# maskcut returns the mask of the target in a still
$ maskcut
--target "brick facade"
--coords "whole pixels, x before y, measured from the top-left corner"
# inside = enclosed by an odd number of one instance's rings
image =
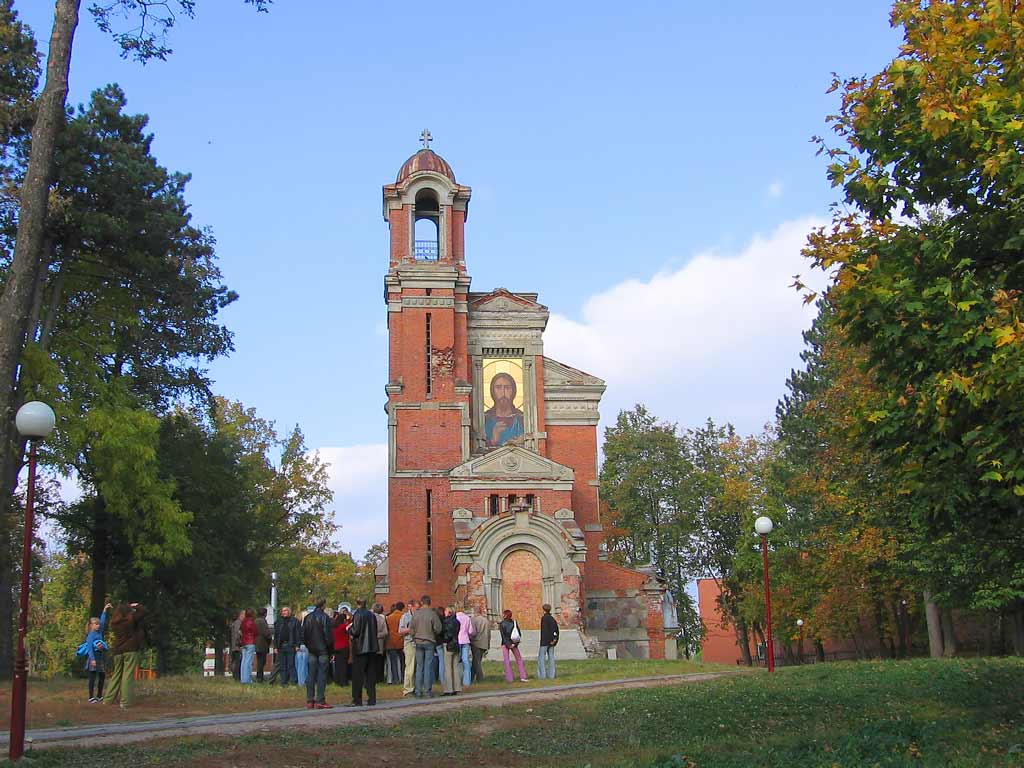
[[[384,281],[389,333],[388,426],[389,450],[389,561],[378,570],[377,591],[382,603],[430,594],[437,605],[451,600],[498,617],[505,607],[515,611],[527,629],[538,619],[540,602],[551,602],[554,616],[564,628],[595,632],[626,655],[660,657],[665,652],[660,603],[665,589],[651,574],[616,567],[604,560],[597,482],[597,407],[605,385],[600,379],[544,356],[542,335],[549,313],[534,294],[497,290],[483,294],[471,292],[463,245],[471,189],[458,183],[448,163],[426,148],[405,162],[395,183],[384,186],[384,213],[391,235],[389,269]],[[419,218],[437,223],[437,241],[413,240]],[[494,394],[499,370],[506,372],[515,394]]]

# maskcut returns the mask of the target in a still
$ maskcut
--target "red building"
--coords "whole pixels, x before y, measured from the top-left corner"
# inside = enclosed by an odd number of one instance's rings
[[[390,229],[390,262],[384,282],[389,334],[388,427],[389,463],[389,559],[377,572],[377,592],[382,603],[429,594],[438,606],[443,600],[478,608],[495,620],[509,607],[525,631],[539,628],[540,606],[549,602],[562,629],[560,655],[582,654],[585,647],[615,646],[621,655],[662,658],[667,645],[662,620],[663,585],[650,573],[622,568],[606,561],[598,502],[597,427],[604,381],[544,355],[543,334],[550,314],[536,293],[508,291],[471,292],[464,233],[472,189],[457,182],[449,163],[426,147],[404,162],[394,183],[383,187],[383,212]]]

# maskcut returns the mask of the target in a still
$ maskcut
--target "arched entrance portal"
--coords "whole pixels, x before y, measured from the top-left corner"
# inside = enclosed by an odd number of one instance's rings
[[[521,629],[539,629],[543,599],[542,580],[543,574],[541,561],[536,555],[526,549],[518,549],[510,552],[504,559],[501,568],[502,608],[511,610]]]

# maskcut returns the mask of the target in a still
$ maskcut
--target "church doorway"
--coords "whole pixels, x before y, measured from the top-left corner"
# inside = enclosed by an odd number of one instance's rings
[[[543,602],[542,583],[542,566],[538,557],[528,550],[515,550],[505,557],[501,567],[501,588],[503,609],[511,610],[521,629],[539,629],[542,612],[541,607]]]

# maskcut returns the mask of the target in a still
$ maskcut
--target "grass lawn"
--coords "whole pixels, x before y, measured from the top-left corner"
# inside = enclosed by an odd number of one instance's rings
[[[117,707],[87,703],[87,680],[29,680],[28,730],[123,721],[301,707],[305,704],[305,687],[284,689],[281,685],[241,685],[230,679],[203,678],[198,676],[173,676],[156,680],[136,682],[135,706],[124,712]],[[558,678],[554,681],[536,679],[536,663],[526,662],[530,683],[506,683],[503,678],[503,666],[498,662],[485,662],[485,682],[471,688],[476,691],[530,687],[612,679],[698,672],[727,667],[682,661],[594,660],[557,662]],[[10,716],[10,687],[0,687],[0,727],[8,729]],[[340,704],[350,700],[350,689],[329,684],[327,694],[328,702]],[[378,698],[383,701],[402,697],[399,686],[378,686]]]
[[[255,758],[261,767],[363,765],[386,756],[389,768],[402,765],[579,766],[643,766],[647,768],[695,768],[916,766],[1024,766],[1024,659],[969,660],[823,664],[675,686],[625,691],[540,704],[508,706],[499,710],[473,709],[413,717],[391,725],[274,732],[236,738],[191,738],[130,746],[35,752],[36,768],[87,768],[116,765],[206,768],[249,765]]]

